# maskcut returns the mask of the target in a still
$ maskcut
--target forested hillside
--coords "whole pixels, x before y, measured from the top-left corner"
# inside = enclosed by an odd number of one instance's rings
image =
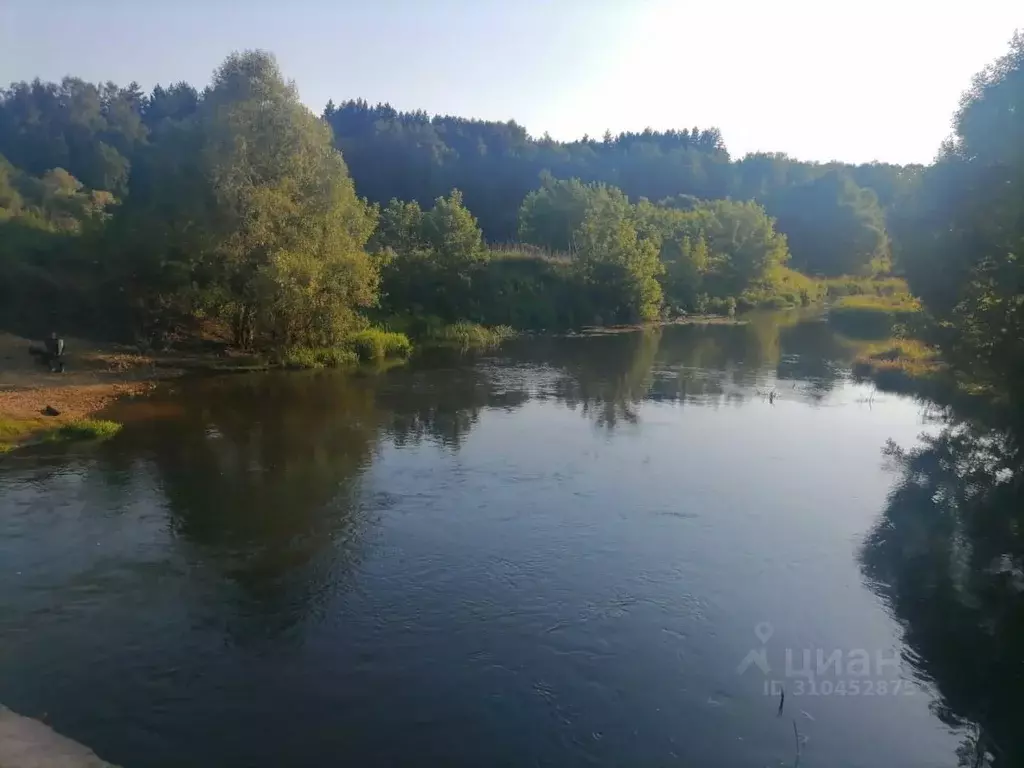
[[[949,325],[963,325],[977,344],[996,344],[1001,355],[1020,337],[1019,242],[1022,89],[1022,38],[1015,37],[1009,54],[980,76],[956,118],[955,133],[933,167],[805,162],[769,152],[731,159],[723,136],[713,128],[628,133],[563,142],[531,136],[519,125],[403,111],[358,100],[328,103],[321,116],[305,108],[268,53],[232,54],[203,90],[182,82],[144,92],[136,85],[93,84],[69,77],[58,83],[15,83],[0,93],[0,283],[5,321],[40,326],[58,320],[149,338],[189,335],[200,324],[221,324],[242,346],[325,345],[371,321],[465,320],[535,329],[649,320],[674,314],[808,303],[821,298],[820,276],[906,274],[932,310]]]
[[[360,191],[372,201],[385,203],[392,198],[430,201],[456,187],[461,190],[489,240],[502,241],[516,238],[518,205],[545,171],[557,178],[599,182],[619,188],[634,201],[642,197],[657,201],[683,194],[703,199],[759,200],[776,216],[799,216],[801,197],[784,194],[788,189],[801,188],[813,199],[815,209],[806,213],[841,218],[855,211],[876,221],[881,212],[902,203],[923,167],[885,164],[850,165],[800,162],[781,154],[757,153],[732,161],[719,130],[699,128],[605,135],[600,139],[585,137],[573,142],[557,142],[547,137],[533,138],[517,122],[491,122],[446,116],[431,116],[422,111],[400,112],[385,104],[372,106],[359,99],[339,104],[329,103],[324,112]],[[828,189],[820,187],[820,178],[839,176]],[[875,195],[862,194],[865,187]]]

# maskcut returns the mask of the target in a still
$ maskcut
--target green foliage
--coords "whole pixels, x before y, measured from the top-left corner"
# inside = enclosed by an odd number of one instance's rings
[[[450,322],[472,313],[472,276],[488,256],[476,220],[464,205],[460,191],[454,189],[447,198],[437,198],[431,211],[423,212],[417,204],[392,200],[380,215],[381,224],[374,238],[382,277],[383,300],[382,305],[386,313],[409,311],[440,316]]]
[[[716,201],[686,201],[683,206],[678,199],[654,205],[644,199],[635,207],[640,229],[660,241],[660,257],[666,268],[662,279],[669,306],[681,310],[702,312],[707,310],[706,303],[700,300],[701,296],[716,299],[734,298],[751,291],[771,292],[766,286],[789,258],[785,238],[775,231],[771,220],[760,205],[752,202]]]
[[[862,295],[897,296],[910,293],[907,283],[903,278],[893,277],[860,278],[852,276],[830,278],[819,282],[824,286],[827,296],[831,298],[837,297]]]
[[[492,348],[499,345],[504,341],[515,336],[515,332],[511,327],[505,326],[486,327],[479,324],[468,322],[460,322],[431,328],[426,335],[424,341],[429,344],[437,346],[450,346],[464,350]]]
[[[588,296],[579,274],[567,254],[557,255],[535,250],[505,248],[491,251],[491,257],[473,274],[474,320],[487,325],[505,325],[522,329],[550,330],[577,327],[590,321],[592,312]]]
[[[718,299],[737,296],[788,260],[785,238],[779,235],[762,207],[754,202],[706,201],[677,197],[656,205],[645,199],[632,206],[620,190],[600,184],[584,184],[577,180],[557,181],[547,176],[543,187],[528,196],[520,211],[520,233],[531,243],[549,249],[568,248],[591,306],[590,315],[598,322],[635,322],[655,319],[662,313],[662,300],[667,300],[670,314],[685,311],[703,311],[700,296]]]
[[[900,265],[912,289],[935,319],[944,350],[956,356],[976,375],[999,377],[1019,388],[1024,379],[1024,197],[1019,186],[1024,171],[1024,35],[1021,31],[1012,38],[1008,52],[976,76],[954,119],[954,133],[941,152],[937,163],[926,171],[913,201],[901,209],[897,229]]]
[[[737,300],[733,297],[720,298],[716,297],[709,297],[701,295],[698,307],[701,314],[706,314],[730,317],[735,316],[737,309]]]
[[[858,338],[883,338],[891,336],[898,325],[903,325],[913,322],[920,314],[920,303],[909,295],[895,296],[861,295],[853,295],[838,298],[829,309],[829,322],[846,335]]]
[[[556,252],[569,252],[568,268],[563,277],[577,284],[584,296],[577,311],[571,313],[575,318],[600,323],[651,321],[660,315],[663,292],[658,279],[664,270],[658,257],[660,244],[651,228],[640,228],[635,210],[621,190],[601,184],[583,184],[579,180],[559,181],[545,174],[542,187],[528,195],[520,209],[520,233],[527,243]]]
[[[14,418],[0,414],[0,454],[8,452],[14,448],[20,443],[33,434],[45,431],[51,427],[47,419],[39,418],[26,419]]]
[[[588,210],[595,205],[599,197],[613,197],[619,202],[626,202],[620,190],[600,184],[585,185],[579,179],[557,180],[546,171],[541,178],[542,186],[526,195],[519,212],[519,237],[522,242],[558,252],[568,252],[573,249],[576,235],[582,225]]]
[[[356,365],[359,361],[357,353],[352,349],[345,347],[338,346],[334,347],[292,347],[284,351],[281,357],[280,362],[283,367],[291,369],[307,369],[342,368]]]
[[[685,192],[706,198],[727,196],[730,184],[729,159],[720,134],[716,129],[626,133],[600,141],[587,139],[566,143],[532,137],[516,122],[492,122],[445,116],[430,116],[421,111],[402,113],[385,104],[373,105],[359,99],[326,107],[323,118],[333,127],[339,148],[344,152],[360,192],[381,205],[392,199],[415,200],[424,206],[454,187],[464,191],[466,204],[478,217],[489,240],[503,242],[515,238],[524,218],[517,220],[516,211],[546,171],[562,178],[577,178],[614,184],[630,196],[660,199]],[[535,222],[541,226],[535,231],[524,230],[522,239],[534,243],[534,235],[546,239],[556,235],[554,249],[568,250],[567,236],[579,226],[580,216],[568,223],[554,219]],[[551,192],[559,196],[566,188]]]
[[[335,346],[327,347],[308,347],[296,346],[288,348],[280,357],[280,362],[283,367],[297,369],[312,369],[350,367],[360,362],[374,362],[392,358],[406,358],[412,353],[412,345],[406,334],[375,328],[370,328],[350,333]]]
[[[810,304],[828,296],[903,293],[896,278],[866,279],[888,270],[890,230],[901,267],[933,313],[992,361],[1011,354],[1019,334],[1019,227],[1013,195],[1006,191],[1019,156],[1012,139],[984,143],[986,129],[1017,136],[1020,56],[1018,50],[980,77],[958,118],[956,136],[935,168],[805,163],[780,154],[754,154],[732,162],[717,130],[648,131],[566,143],[530,138],[521,126],[397,111],[356,101],[326,108],[322,121],[305,109],[269,54],[250,52],[229,56],[202,93],[182,82],[144,94],[136,86],[92,85],[70,77],[58,84],[20,83],[0,93],[0,164],[0,311],[7,319],[38,318],[58,307],[63,322],[106,327],[152,340],[185,338],[207,328],[227,329],[237,345],[259,350],[340,347],[372,317],[401,316],[537,329],[643,322],[687,312],[729,312]],[[483,237],[501,241],[519,234],[524,246],[488,249]],[[834,277],[819,282],[785,266]]]
[[[819,303],[826,297],[826,285],[821,281],[815,280],[787,267],[777,266],[772,268],[760,279],[754,282],[740,296],[737,301],[738,308],[745,311],[752,309],[787,309]]]
[[[64,168],[90,188],[104,190],[119,195],[125,193],[132,153],[147,142],[148,131],[142,119],[143,95],[134,83],[122,89],[111,83],[95,85],[67,76],[59,83],[44,83],[40,81],[13,83],[8,89],[0,90],[0,152],[28,174],[38,177],[55,168]]]
[[[122,425],[114,421],[91,419],[79,419],[64,424],[47,434],[46,439],[51,440],[103,440],[111,438],[122,430]]]
[[[781,189],[768,200],[769,211],[775,216],[779,230],[786,235],[793,255],[793,265],[796,269],[816,275],[871,274],[888,268],[889,244],[884,213],[874,192],[860,187],[845,173],[831,171],[805,183]]]
[[[708,261],[706,282],[710,284],[712,293],[722,296],[739,294],[756,281],[763,278],[772,270],[785,264],[789,257],[786,238],[775,231],[772,221],[761,206],[752,202],[739,203],[727,200],[714,200],[700,205],[695,211],[702,221],[710,255]]]
[[[599,193],[588,206],[585,216],[574,236],[573,262],[594,302],[596,324],[647,321],[655,320],[659,316],[663,293],[657,278],[663,270],[659,257],[659,245],[656,240],[641,236],[635,224],[632,210],[624,196]]]
[[[79,419],[56,425],[48,418],[13,418],[0,415],[0,454],[10,452],[19,446],[38,441],[51,442],[90,440],[105,440],[117,434],[122,428],[121,424],[109,420]]]
[[[915,339],[896,337],[880,341],[868,342],[853,340],[848,342],[857,353],[851,368],[854,377],[859,380],[871,380],[880,390],[936,397],[962,388],[940,356],[938,349]]]
[[[239,347],[331,346],[358,324],[358,311],[376,302],[378,275],[364,248],[375,226],[374,213],[357,197],[340,155],[332,146],[330,130],[300,103],[295,89],[283,79],[272,56],[258,51],[231,55],[217,71],[194,115],[166,129],[141,162],[128,202],[118,210],[110,232],[111,282],[130,283],[141,325],[206,319],[226,323]]]
[[[382,360],[386,358],[406,358],[412,353],[412,345],[408,337],[402,333],[387,331],[375,328],[370,328],[349,335],[344,342],[344,346],[352,350],[360,361],[371,361]]]
[[[79,318],[94,307],[96,287],[95,260],[87,249],[76,247],[79,243],[91,241],[106,222],[114,199],[109,193],[86,190],[79,181],[62,169],[52,169],[39,178],[32,176],[14,167],[0,155],[0,321],[15,327],[30,328],[40,324]]]

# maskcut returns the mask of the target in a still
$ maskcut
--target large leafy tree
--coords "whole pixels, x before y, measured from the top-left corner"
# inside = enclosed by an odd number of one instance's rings
[[[574,239],[589,210],[600,199],[607,201],[613,208],[620,209],[629,202],[619,189],[601,184],[585,184],[578,179],[560,180],[546,173],[541,176],[542,187],[530,192],[524,199],[519,211],[519,238],[523,242],[553,251],[568,252],[574,247]]]
[[[788,239],[794,267],[808,273],[826,275],[866,274],[886,268],[889,251],[889,243],[884,214],[873,191],[858,186],[843,172],[832,170],[806,183],[784,188],[769,200],[768,209],[777,218],[777,227]]]
[[[989,372],[1010,375],[1010,382],[1024,382],[1024,34],[1018,32],[1011,41],[1008,52],[976,76],[954,120],[954,133],[943,148],[936,164],[925,172],[918,197],[901,222],[899,255],[913,290],[921,296],[926,306],[950,332],[945,340]]]
[[[385,310],[394,313],[430,314],[447,321],[463,319],[475,313],[472,285],[480,266],[485,262],[488,253],[483,244],[481,231],[476,219],[465,206],[460,190],[453,190],[448,196],[436,198],[432,208],[424,213],[418,203],[393,200],[382,212],[374,242],[381,254]]]
[[[134,193],[113,227],[114,247],[121,250],[121,267],[143,272],[137,288],[155,291],[154,306],[173,307],[186,318],[206,317],[224,322],[239,345],[329,344],[358,322],[358,310],[375,303],[377,274],[364,248],[374,228],[374,213],[357,197],[341,156],[333,147],[330,129],[299,102],[295,86],[284,81],[272,56],[258,51],[231,55],[220,68],[194,115],[163,136],[132,178]]]
[[[776,232],[773,223],[759,203],[724,200],[703,201],[676,198],[655,205],[643,199],[634,208],[640,230],[660,242],[660,257],[665,266],[663,282],[670,303],[688,309],[696,308],[699,295],[705,294],[715,297],[737,296],[789,259],[785,237]]]
[[[641,235],[637,228],[633,210],[624,196],[602,189],[589,203],[583,220],[573,236],[573,260],[590,295],[594,310],[594,319],[599,322],[626,322],[649,321],[657,318],[661,309],[663,292],[658,279],[663,269],[659,257],[659,240]]]
[[[710,253],[707,269],[712,286],[710,291],[726,297],[738,295],[774,268],[785,264],[789,258],[786,237],[776,231],[772,220],[761,205],[753,202],[738,202],[727,200],[716,200],[703,203],[694,210],[701,222],[704,236],[707,240]]]

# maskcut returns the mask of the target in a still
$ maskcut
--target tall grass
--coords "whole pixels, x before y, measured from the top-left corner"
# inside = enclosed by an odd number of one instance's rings
[[[736,301],[736,306],[739,311],[746,311],[754,309],[786,309],[820,303],[827,293],[823,283],[787,267],[774,267],[765,277],[746,290]]]
[[[909,289],[905,280],[897,277],[876,277],[872,278],[851,276],[828,278],[821,281],[829,298],[836,298],[846,296],[870,295],[881,296],[897,296],[909,294]]]
[[[32,434],[45,431],[50,425],[46,419],[40,418],[17,419],[0,415],[0,454],[8,452]]]
[[[406,334],[375,328],[369,328],[349,335],[334,347],[292,347],[285,351],[280,360],[282,367],[294,369],[315,369],[352,367],[361,362],[376,362],[386,359],[397,359],[409,357],[413,347]]]
[[[342,344],[352,351],[360,361],[366,362],[382,360],[388,358],[406,358],[412,353],[412,344],[406,334],[375,328],[370,328],[350,335]]]
[[[0,417],[0,454],[6,453],[23,444],[40,441],[52,442],[88,440],[104,440],[114,436],[121,430],[122,425],[113,421],[92,419],[79,419],[55,425],[53,420],[40,418],[23,418]]]
[[[882,389],[897,391],[906,391],[938,375],[946,369],[936,349],[914,339],[893,338],[880,342],[859,345],[858,353],[852,368],[854,375],[859,378],[872,380]]]
[[[282,356],[280,362],[283,367],[291,369],[314,369],[333,368],[353,366],[358,363],[358,358],[355,352],[350,349],[339,347],[292,347],[285,351]]]
[[[919,301],[907,293],[887,296],[866,294],[843,296],[836,300],[829,309],[829,322],[842,333],[857,338],[884,338],[892,336],[898,326],[913,322],[920,315],[921,307]]]
[[[78,419],[62,425],[48,433],[45,439],[50,440],[102,440],[111,438],[122,430],[122,425],[114,421],[93,419]]]
[[[425,341],[436,346],[449,346],[465,350],[476,349],[483,349],[497,346],[506,340],[516,335],[514,330],[508,326],[501,326],[487,327],[479,324],[468,322],[460,322],[431,329],[426,336]]]

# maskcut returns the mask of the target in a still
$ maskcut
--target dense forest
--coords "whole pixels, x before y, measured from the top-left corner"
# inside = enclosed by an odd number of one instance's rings
[[[647,321],[677,314],[807,304],[823,297],[822,277],[871,277],[894,272],[905,275],[948,342],[987,367],[1024,360],[1020,214],[1024,105],[1024,38],[1016,35],[1007,54],[979,75],[954,118],[952,135],[930,167],[801,162],[780,154],[759,153],[732,159],[717,129],[650,130],[564,142],[532,137],[518,124],[429,115],[351,100],[311,113],[268,53],[231,54],[202,91],[184,82],[143,92],[137,85],[92,84],[69,76],[59,83],[20,82],[0,92],[0,321],[38,333],[55,323],[154,342],[188,338],[215,327],[244,348],[326,347],[373,322],[399,327],[462,321],[536,329]]]

